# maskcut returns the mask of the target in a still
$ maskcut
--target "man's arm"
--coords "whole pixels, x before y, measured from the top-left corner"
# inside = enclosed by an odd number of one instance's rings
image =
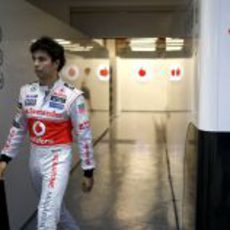
[[[88,112],[86,108],[84,97],[80,94],[74,101],[71,105],[70,110],[70,114],[72,123],[74,130],[74,137],[77,141],[80,159],[81,159],[81,166],[84,172],[83,182],[82,187],[83,185],[83,191],[89,191],[92,189],[94,181],[93,178],[93,173],[95,166],[94,155],[92,143],[92,137],[89,120]]]
[[[19,147],[23,141],[27,131],[27,124],[25,116],[22,109],[22,100],[21,91],[20,93],[19,99],[18,101],[16,114],[14,118],[12,126],[10,129],[8,137],[6,142],[1,152],[0,153],[0,178],[2,178],[6,169],[7,164],[10,160],[16,156],[19,150]]]

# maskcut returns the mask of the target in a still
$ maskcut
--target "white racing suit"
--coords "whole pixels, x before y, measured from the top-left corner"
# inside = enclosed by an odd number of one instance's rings
[[[93,153],[91,132],[89,124],[89,120],[82,92],[58,78],[51,89],[45,86],[40,86],[38,82],[26,85],[21,88],[16,115],[6,143],[1,153],[1,158],[9,160],[15,157],[28,129],[29,132],[31,145],[30,166],[32,181],[35,188],[40,197],[38,208],[38,230],[56,230],[58,222],[65,229],[71,230],[78,229],[73,219],[62,203],[70,172],[72,155],[71,150],[72,139],[75,137],[78,144],[79,153],[81,160],[81,165],[85,173],[90,172],[95,167]]]

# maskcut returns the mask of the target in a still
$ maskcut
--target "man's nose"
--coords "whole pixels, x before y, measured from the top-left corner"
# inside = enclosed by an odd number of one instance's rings
[[[34,62],[34,66],[36,67],[39,66],[39,62],[36,58],[33,62]]]

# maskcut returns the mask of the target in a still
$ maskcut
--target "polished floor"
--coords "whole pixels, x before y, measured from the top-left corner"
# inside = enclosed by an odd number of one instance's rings
[[[184,147],[188,116],[188,112],[173,112],[169,113],[159,112],[157,113],[122,113],[112,124],[108,132],[100,142],[95,146],[95,155],[97,163],[97,168],[95,172],[95,186],[92,192],[88,194],[82,193],[80,187],[82,172],[80,168],[75,169],[71,176],[65,198],[66,205],[76,219],[82,230],[166,230],[181,229],[182,215],[183,175],[183,165]],[[29,230],[35,229],[35,221],[33,221],[24,229]]]

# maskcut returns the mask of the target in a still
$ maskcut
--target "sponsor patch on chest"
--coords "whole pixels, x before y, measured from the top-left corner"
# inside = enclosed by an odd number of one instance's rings
[[[54,108],[60,110],[64,109],[64,104],[62,103],[50,101],[49,103],[49,107]]]
[[[66,102],[66,98],[52,95],[50,99],[52,102],[65,103]]]
[[[35,106],[37,101],[35,98],[26,98],[25,101],[25,106]]]

